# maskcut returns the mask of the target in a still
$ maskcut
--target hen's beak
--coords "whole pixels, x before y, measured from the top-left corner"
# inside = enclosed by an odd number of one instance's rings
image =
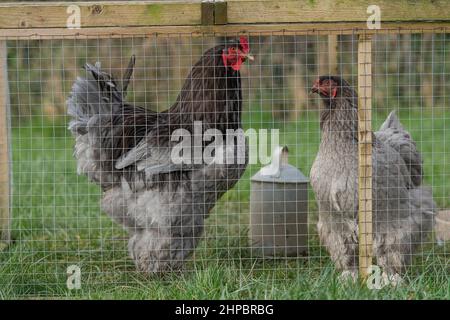
[[[310,88],[310,93],[319,93],[320,91],[320,83],[318,78],[317,80],[315,80],[311,89]]]

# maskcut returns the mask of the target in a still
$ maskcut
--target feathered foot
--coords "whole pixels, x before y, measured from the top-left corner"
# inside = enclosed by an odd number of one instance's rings
[[[317,225],[319,237],[321,242],[327,249],[330,255],[331,260],[335,263],[337,269],[344,271],[339,278],[346,279],[350,277],[357,279],[358,270],[358,258],[357,254],[358,250],[357,225],[355,221],[349,219],[345,221],[337,223],[326,218],[325,219],[319,216],[319,221]]]
[[[157,230],[143,230],[137,232],[130,238],[128,246],[130,255],[139,271],[150,273],[166,273],[181,270],[184,264],[189,258],[196,246],[198,240],[193,237],[175,237]]]
[[[388,281],[393,287],[397,287],[403,284],[404,281],[402,277],[397,273],[396,273],[392,275],[387,275]]]
[[[358,271],[352,270],[353,271],[348,270],[344,270],[338,278],[338,280],[342,283],[347,283],[349,282],[356,283],[358,279]]]

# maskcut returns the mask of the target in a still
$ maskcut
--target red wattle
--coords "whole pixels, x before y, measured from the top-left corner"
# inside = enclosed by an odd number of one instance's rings
[[[236,71],[239,71],[241,66],[243,62],[242,59],[238,59],[237,62],[233,63],[231,66],[232,69]]]
[[[242,50],[245,53],[243,54],[248,54],[250,50],[249,47],[248,39],[246,37],[242,36],[240,38],[240,43]]]
[[[228,62],[227,55],[226,56],[225,51],[223,51],[222,54],[222,58],[224,66],[226,67],[228,66]]]

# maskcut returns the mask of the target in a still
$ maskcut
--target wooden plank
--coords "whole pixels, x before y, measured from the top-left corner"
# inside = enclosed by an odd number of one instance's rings
[[[10,159],[9,154],[9,143],[8,139],[9,133],[9,96],[7,70],[7,48],[6,41],[0,41],[0,239],[2,243],[8,243],[10,240],[10,178],[9,163]]]
[[[320,36],[322,37],[317,37],[315,43],[316,47],[317,59],[317,64],[318,74],[321,75],[331,74],[331,71],[329,67],[329,63],[328,46],[327,37],[325,36]]]
[[[244,33],[251,35],[310,35],[381,34],[438,33],[450,33],[450,22],[430,23],[421,23],[384,23],[382,29],[378,30],[368,30],[365,23],[331,23],[277,24],[259,24],[249,25],[241,24],[237,25],[209,26],[162,26],[132,27],[109,27],[97,28],[97,27],[77,29],[57,28],[22,29],[18,28],[10,29],[0,29],[0,39],[17,40],[50,39],[74,39],[97,38],[142,37],[148,37],[156,35],[174,36],[178,37],[184,35],[197,37],[195,36],[216,35],[214,36],[236,35]]]
[[[328,63],[331,74],[335,74],[335,75],[339,74],[338,61],[338,35],[334,34],[332,35],[328,35],[328,55],[329,63]]]
[[[436,222],[435,227],[436,241],[437,239],[438,244],[444,245],[446,241],[447,242],[450,241],[450,210],[445,210],[438,212],[438,213],[435,219]]]
[[[324,39],[317,39],[318,69],[318,73],[321,75],[329,74],[332,75],[338,75],[337,50],[337,35],[329,35],[326,37],[320,37]]]
[[[227,6],[227,2],[215,2],[214,22],[215,24],[220,25],[224,25],[228,23],[227,13],[228,11]]]
[[[358,187],[359,203],[358,219],[359,237],[359,273],[361,278],[364,279],[368,276],[368,267],[372,265],[373,249],[372,201],[372,130],[371,126],[372,80],[372,45],[371,36],[365,35],[360,35],[358,45],[358,136],[359,166],[359,183]]]
[[[67,24],[67,20],[70,15],[67,12],[69,5],[77,5],[80,9],[80,16],[81,28],[88,27],[107,27],[130,26],[175,25],[201,25],[201,1],[183,1],[175,2],[153,1],[131,2],[121,1],[119,2],[69,2],[65,3],[57,2],[49,2],[41,3],[37,2],[27,3],[6,3],[0,4],[0,28],[32,28],[66,28]]]
[[[65,2],[43,2],[7,3],[0,4],[0,29],[15,29],[66,28],[68,15],[67,10],[69,5],[76,5],[80,7],[81,19],[81,28],[94,27],[164,26],[198,26],[202,25],[200,0],[183,1],[135,1]],[[372,2],[367,0],[343,0],[339,1],[329,0],[289,0],[285,1],[271,0],[260,1],[250,0],[241,0],[237,1],[227,1],[227,23],[232,24],[242,24],[307,23],[315,23],[323,28],[325,23],[338,22],[360,22],[359,27],[366,29],[366,22],[368,17],[367,8]],[[404,22],[435,22],[450,21],[450,1],[446,0],[400,0],[396,1],[388,0],[380,0],[376,2],[380,7],[382,15],[382,26],[387,23],[399,21]],[[332,30],[333,25],[327,27]]]
[[[214,23],[214,3],[210,2],[202,2],[201,7],[201,19],[202,25],[213,25]]]
[[[441,21],[450,19],[450,1],[446,0],[418,0],[414,1],[406,0],[379,0],[375,3],[365,0],[342,0],[338,1],[332,0],[299,1],[293,0],[282,1],[274,0],[267,0],[263,1],[255,0],[228,1],[228,23],[265,23],[322,22],[336,22],[340,21],[355,22],[357,21],[366,22],[369,15],[366,8],[373,3],[380,7],[383,22],[402,21],[431,21],[429,20]]]

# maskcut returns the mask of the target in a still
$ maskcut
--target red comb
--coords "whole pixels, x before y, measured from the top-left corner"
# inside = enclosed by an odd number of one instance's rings
[[[246,37],[242,36],[240,38],[240,44],[242,48],[242,50],[245,54],[249,52],[249,46],[248,39]]]

